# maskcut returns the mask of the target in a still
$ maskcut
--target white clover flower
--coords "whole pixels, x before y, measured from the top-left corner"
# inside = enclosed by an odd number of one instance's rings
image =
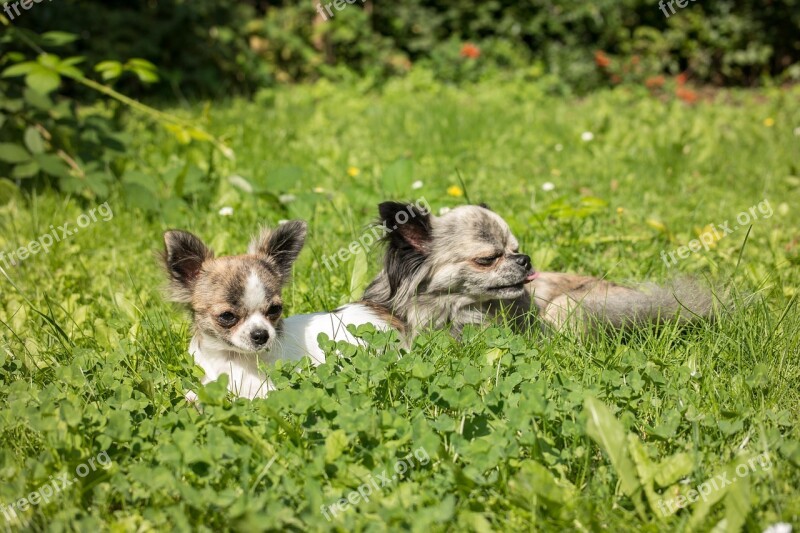
[[[547,192],[551,191],[555,189],[555,185],[551,182],[544,182],[541,187],[543,191]]]
[[[562,144],[558,143],[559,144],[556,144],[554,148],[556,152],[561,152],[563,149],[564,148]]]
[[[283,204],[287,204],[292,202],[296,200],[296,196],[292,194],[283,194],[279,196],[279,202]]]
[[[784,523],[780,522],[782,523],[777,523],[772,525],[765,529],[763,533],[792,533],[792,524]]]
[[[444,215],[450,212],[452,210],[448,207],[443,207],[439,209],[439,216]]]
[[[414,190],[421,189],[423,186],[424,185],[422,181],[418,180],[416,181],[414,181],[411,186],[412,190]]]
[[[221,216],[232,216],[234,212],[234,211],[233,207],[225,206],[220,209],[218,213]]]
[[[581,139],[585,142],[589,142],[593,140],[594,139],[594,135],[591,131],[586,131],[581,134]]]
[[[796,136],[800,136],[800,127],[796,127],[793,131],[794,135]]]
[[[281,219],[278,221],[278,225],[283,225],[289,222],[290,221],[285,219]]]

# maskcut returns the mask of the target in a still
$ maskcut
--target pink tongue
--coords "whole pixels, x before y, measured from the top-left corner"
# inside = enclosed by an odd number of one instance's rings
[[[531,272],[526,278],[526,282],[532,281],[538,278],[539,277],[539,273],[537,272]]]

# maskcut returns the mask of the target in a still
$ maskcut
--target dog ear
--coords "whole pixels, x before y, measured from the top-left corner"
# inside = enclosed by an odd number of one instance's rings
[[[304,245],[307,233],[307,223],[299,220],[293,220],[282,224],[273,230],[263,229],[261,234],[252,240],[248,250],[250,254],[260,255],[271,259],[278,268],[283,279],[287,279],[290,275],[292,266],[298,257]]]
[[[405,204],[398,202],[384,202],[379,205],[380,220],[388,232],[387,239],[391,247],[402,249],[410,247],[419,254],[427,255],[432,238],[430,212],[412,203]]]
[[[165,252],[162,256],[162,260],[170,278],[170,287],[173,301],[184,303],[190,303],[192,289],[204,262],[214,257],[213,251],[208,248],[199,238],[188,232],[177,230],[170,230],[164,233]]]

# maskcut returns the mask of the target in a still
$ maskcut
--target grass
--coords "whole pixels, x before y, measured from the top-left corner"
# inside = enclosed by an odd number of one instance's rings
[[[6,529],[215,530],[586,530],[760,530],[779,521],[800,525],[800,436],[798,432],[800,321],[796,300],[800,279],[800,217],[795,208],[800,186],[798,89],[723,93],[694,107],[624,87],[572,101],[549,96],[537,86],[487,83],[458,90],[415,76],[375,91],[327,84],[264,92],[253,102],[215,103],[207,126],[238,152],[236,162],[210,157],[205,147],[185,146],[147,124],[130,121],[129,133],[136,147],[124,182],[107,200],[114,218],[94,223],[7,271],[0,283],[0,402],[0,504],[12,505],[64,473],[77,481],[3,524]],[[380,200],[424,198],[437,210],[467,202],[485,202],[507,219],[537,268],[604,275],[614,280],[663,280],[685,273],[710,282],[732,302],[716,322],[685,331],[673,327],[582,343],[566,335],[514,335],[504,326],[468,330],[460,342],[436,331],[423,335],[407,354],[389,336],[363,331],[372,344],[314,369],[275,368],[271,374],[281,390],[262,401],[230,400],[219,383],[200,390],[207,404],[202,414],[182,400],[185,390],[201,388],[187,353],[188,317],[161,300],[162,273],[153,258],[165,229],[178,226],[201,235],[219,254],[240,253],[258,225],[295,217],[309,220],[311,235],[284,296],[288,314],[330,309],[353,299],[379,267],[380,248],[354,258],[330,271],[321,262],[365,233]],[[65,198],[47,190],[0,206],[0,250],[9,252],[102,203],[100,198]],[[712,245],[668,267],[661,257],[725,222],[742,226]],[[331,504],[373,481],[370,498],[333,513]],[[88,460],[106,452],[111,464],[80,477]],[[687,508],[664,514],[661,509],[683,494]],[[692,489],[709,491],[705,498],[688,504]],[[735,480],[729,486],[711,487],[720,476]],[[746,225],[734,220],[755,206]],[[229,218],[217,214],[225,206],[234,208]]]

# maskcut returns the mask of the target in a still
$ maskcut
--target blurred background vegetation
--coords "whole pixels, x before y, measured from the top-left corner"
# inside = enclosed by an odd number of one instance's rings
[[[66,31],[81,37],[64,49],[64,53],[85,56],[91,64],[108,59],[123,61],[133,58],[144,58],[159,67],[163,81],[149,91],[166,95],[212,97],[236,94],[249,94],[267,85],[330,78],[368,77],[378,83],[391,76],[401,75],[414,66],[429,68],[440,80],[451,82],[469,81],[496,75],[557,76],[565,86],[583,92],[604,84],[644,80],[650,76],[687,72],[698,82],[754,86],[773,76],[779,80],[800,80],[800,0],[744,0],[692,1],[667,19],[655,0],[599,0],[591,3],[574,0],[443,0],[405,0],[401,2],[354,1],[327,21],[316,11],[317,2],[192,0],[130,1],[62,0],[35,6],[13,22],[33,30]],[[142,90],[131,82],[123,87],[132,93]]]
[[[158,108],[236,96],[260,98],[267,102],[275,86],[324,80],[356,84],[366,91],[413,71],[422,72],[434,83],[461,84],[500,79],[541,84],[548,92],[568,96],[619,84],[636,84],[656,94],[694,103],[711,86],[766,86],[796,83],[800,78],[800,0],[744,0],[693,1],[667,18],[655,0],[533,0],[522,2],[507,0],[409,0],[380,3],[356,0],[327,18],[324,5],[315,2],[191,0],[61,0],[33,5],[12,20],[2,19],[0,64],[0,179],[0,199],[12,189],[53,185],[66,192],[102,198],[125,173],[126,140],[121,122],[131,108],[162,125],[187,144],[209,142],[229,157],[227,146],[204,129],[202,119],[181,119],[137,102],[146,102]],[[148,204],[142,183],[128,183],[126,192]],[[204,167],[214,167],[209,155]]]

